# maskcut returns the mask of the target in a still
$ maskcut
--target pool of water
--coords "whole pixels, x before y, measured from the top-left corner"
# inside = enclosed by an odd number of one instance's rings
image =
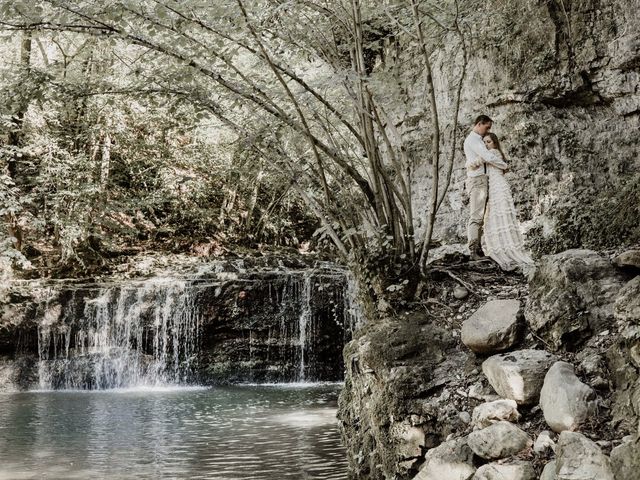
[[[339,385],[246,386],[215,388],[177,388],[99,391],[59,391],[0,394],[0,479],[214,479],[218,480],[341,479],[347,478],[345,454],[340,442],[335,415]]]

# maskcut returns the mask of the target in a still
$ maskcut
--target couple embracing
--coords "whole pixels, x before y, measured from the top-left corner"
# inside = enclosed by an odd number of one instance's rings
[[[498,137],[490,131],[493,122],[487,115],[481,115],[476,118],[473,129],[464,142],[464,151],[466,158],[465,166],[467,171],[466,187],[469,195],[470,205],[470,215],[467,232],[469,248],[472,260],[477,260],[486,255],[496,261],[502,270],[511,271],[520,268],[526,273],[534,263],[526,251],[509,185],[504,175],[508,168],[505,156],[500,146]]]

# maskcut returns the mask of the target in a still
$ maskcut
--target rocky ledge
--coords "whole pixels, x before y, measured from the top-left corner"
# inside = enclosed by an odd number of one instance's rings
[[[521,276],[502,274],[487,262],[434,265],[434,290],[423,310],[395,316],[364,326],[345,350],[346,381],[340,402],[339,418],[348,452],[351,478],[438,480],[549,480],[636,479],[640,460],[640,279],[632,251],[613,259],[589,250],[572,250],[543,258],[527,283]]]

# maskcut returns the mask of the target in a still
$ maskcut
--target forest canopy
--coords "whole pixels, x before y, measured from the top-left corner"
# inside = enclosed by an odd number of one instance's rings
[[[0,92],[2,181],[3,251],[18,263],[35,262],[44,269],[87,268],[115,255],[153,243],[176,249],[193,249],[195,244],[224,245],[323,245],[344,259],[379,271],[400,263],[411,269],[424,264],[437,210],[451,177],[463,68],[456,73],[454,118],[439,118],[431,73],[430,52],[447,37],[463,67],[467,62],[462,10],[457,2],[393,1],[226,0],[218,2],[158,0],[134,1],[38,1],[0,2],[3,58]],[[433,184],[426,230],[417,237],[412,202],[413,174],[418,163],[431,164]],[[424,105],[412,105],[410,91],[417,84],[424,87]]]

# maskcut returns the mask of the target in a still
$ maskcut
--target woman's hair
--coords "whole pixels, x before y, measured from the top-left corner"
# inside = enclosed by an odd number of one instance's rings
[[[502,149],[498,138],[496,134],[492,132],[488,132],[485,136],[489,136],[492,140],[495,146],[495,148],[497,148],[501,154],[504,161],[505,160],[506,162],[506,157]]]

